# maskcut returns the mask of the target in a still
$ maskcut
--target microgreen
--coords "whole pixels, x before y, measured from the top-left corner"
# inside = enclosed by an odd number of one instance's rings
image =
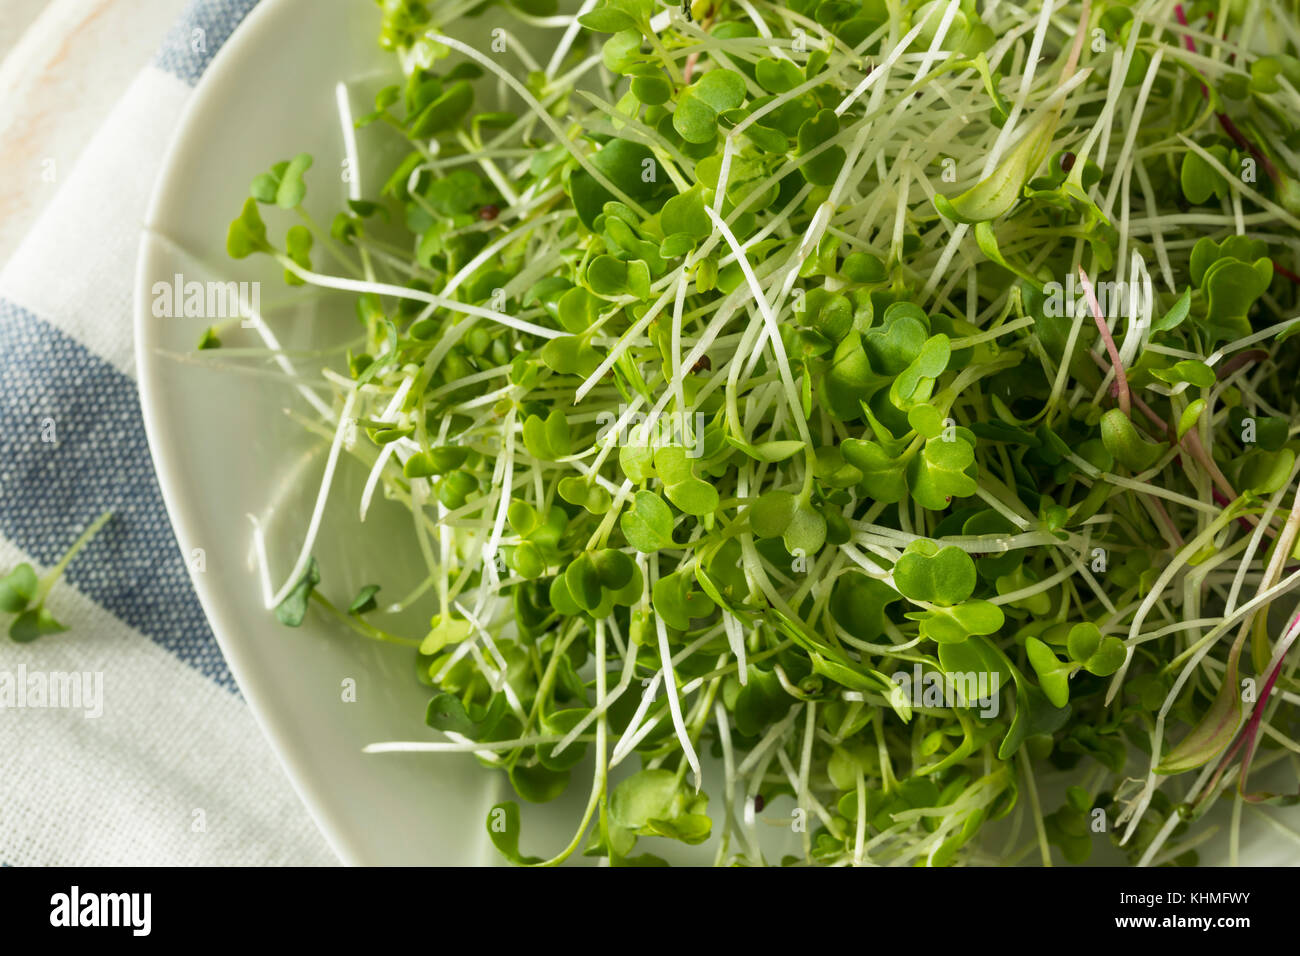
[[[1268,26],[1284,4],[1136,8],[1120,3],[814,3],[720,5],[598,0],[565,32],[545,66],[467,43],[453,14],[412,0],[384,6],[381,39],[400,72],[357,125],[387,165],[352,188],[326,233],[302,209],[313,162],[305,153],[260,173],[227,233],[231,256],[268,255],[287,280],[354,297],[363,341],[317,383],[335,390],[334,414],[309,425],[386,496],[409,510],[423,586],[386,608],[369,584],[335,612],[310,551],[334,467],[275,613],[293,626],[319,611],[362,635],[407,646],[433,696],[425,719],[453,743],[382,743],[378,749],[469,748],[530,804],[591,783],[578,831],[548,859],[522,855],[518,804],[493,806],[487,832],[505,858],[523,865],[557,864],[579,850],[621,866],[661,862],[637,847],[715,840],[717,862],[767,863],[750,798],[788,798],[814,818],[793,862],[941,864],[1089,858],[1098,808],[1114,843],[1135,862],[1189,858],[1177,802],[1203,804],[1223,791],[1227,760],[1274,764],[1295,744],[1292,633],[1273,639],[1267,609],[1295,586],[1297,442],[1297,321],[1296,37]],[[379,628],[388,612],[427,605],[429,631],[407,639]],[[513,3],[532,29],[570,21],[546,2]],[[1218,759],[1212,780],[1169,786],[1171,777]],[[962,692],[929,696],[914,677],[950,677]],[[985,826],[1013,816],[1009,851]],[[1265,700],[1242,700],[1243,677],[1266,683]],[[16,605],[31,582],[15,577],[0,598]],[[1199,53],[1190,33],[1218,38]]]
[[[285,597],[275,608],[276,619],[282,624],[293,627],[301,626],[307,612],[309,600],[320,581],[319,567],[315,559],[311,558],[302,574]]]
[[[38,576],[34,568],[28,562],[21,562],[0,579],[0,613],[14,615],[8,630],[10,639],[18,643],[29,643],[41,637],[67,631],[67,627],[60,623],[46,606],[50,591],[76,556],[104,526],[112,516],[112,512],[104,512],[86,528],[73,544],[44,576]]]
[[[310,154],[302,153],[290,160],[278,162],[271,167],[270,171],[255,177],[250,186],[250,196],[259,203],[274,204],[284,209],[293,209],[301,204],[306,194],[305,174],[314,161]]]
[[[620,517],[620,526],[626,539],[637,550],[647,554],[653,554],[663,548],[672,546],[673,517],[670,507],[654,491],[642,490],[637,492],[632,503]]]

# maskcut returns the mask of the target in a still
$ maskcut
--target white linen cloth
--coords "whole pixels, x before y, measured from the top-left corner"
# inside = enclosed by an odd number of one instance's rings
[[[71,630],[21,646],[0,633],[0,863],[7,865],[323,865],[337,862],[297,796],[238,692],[198,604],[166,516],[148,453],[136,390],[132,326],[132,287],[141,223],[170,135],[205,67],[258,0],[54,0],[26,31],[0,69],[0,90],[15,98],[29,95],[33,81],[13,59],[22,50],[50,51],[61,105],[46,121],[63,158],[23,154],[29,144],[13,128],[14,103],[0,105],[0,155],[6,174],[34,180],[18,202],[0,203],[5,235],[26,218],[31,225],[0,274],[0,576],[23,560],[43,573],[103,509],[115,515],[55,587],[47,606]],[[87,695],[79,707],[40,705],[32,694],[60,674],[78,674],[71,682]],[[99,24],[97,43],[83,41],[95,18],[111,20],[111,31]],[[117,81],[122,90],[111,105],[104,90]]]

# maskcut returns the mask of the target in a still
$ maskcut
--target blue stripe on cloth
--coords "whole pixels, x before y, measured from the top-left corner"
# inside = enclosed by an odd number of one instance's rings
[[[259,0],[192,0],[187,9],[171,27],[155,57],[154,64],[192,86],[196,85],[208,65],[236,28]]]
[[[45,565],[53,565],[84,528],[106,509],[113,509],[114,517],[69,567],[65,578],[95,602],[221,686],[238,690],[203,614],[167,516],[150,457],[135,383],[70,337],[33,314],[0,298],[0,533]],[[51,421],[55,442],[46,441]]]

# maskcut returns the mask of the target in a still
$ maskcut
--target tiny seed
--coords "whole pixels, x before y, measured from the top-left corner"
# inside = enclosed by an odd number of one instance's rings
[[[707,371],[711,370],[711,359],[706,355],[700,358],[694,365],[691,370],[692,374],[703,371]]]
[[[762,811],[765,805],[764,797],[760,794],[754,796],[754,809],[756,813]]]
[[[499,214],[499,208],[493,204],[487,204],[480,207],[478,211],[478,216],[481,220],[488,221],[495,220]]]
[[[1073,152],[1067,152],[1061,156],[1060,165],[1062,170],[1067,173],[1071,171],[1077,158]]]

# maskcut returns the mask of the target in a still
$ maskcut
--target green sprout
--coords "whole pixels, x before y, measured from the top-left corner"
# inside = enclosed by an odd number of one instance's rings
[[[11,640],[20,643],[29,643],[41,637],[67,631],[67,627],[60,623],[45,605],[51,590],[77,555],[103,527],[112,516],[112,511],[106,511],[87,527],[53,567],[44,576],[38,576],[32,565],[26,562],[19,563],[6,575],[0,578],[0,613],[15,615],[9,626],[8,632]]]
[[[574,833],[541,858],[516,801],[494,805],[485,824],[496,849],[518,865],[556,865],[578,852],[620,865],[656,865],[663,845],[711,843],[716,863],[953,865],[1086,860],[1104,852],[1144,864],[1195,862],[1208,808],[1232,786],[1249,805],[1295,798],[1248,787],[1249,769],[1287,779],[1298,737],[1295,626],[1280,605],[1300,581],[1296,352],[1300,37],[1288,4],[1057,3],[815,2],[600,0],[538,62],[513,39],[491,57],[474,46],[460,19],[479,3],[384,2],[380,35],[396,76],[355,124],[344,97],[341,120],[353,175],[339,204],[307,180],[311,156],[282,159],[257,176],[227,235],[232,257],[266,256],[289,284],[354,301],[357,325],[343,361],[309,380],[333,394],[322,415],[293,415],[330,448],[317,502],[293,569],[267,603],[291,627],[321,615],[367,638],[403,645],[432,695],[425,722],[444,739],[376,743],[371,752],[460,753],[503,775],[526,804],[586,792]],[[319,589],[347,572],[310,557],[338,467],[366,474],[361,515],[377,493],[406,511],[422,580],[405,594],[366,585],[337,608]],[[554,4],[502,4],[532,32],[557,15]],[[382,622],[412,609],[429,617],[427,632],[405,637]],[[338,205],[328,230],[307,210]]]

